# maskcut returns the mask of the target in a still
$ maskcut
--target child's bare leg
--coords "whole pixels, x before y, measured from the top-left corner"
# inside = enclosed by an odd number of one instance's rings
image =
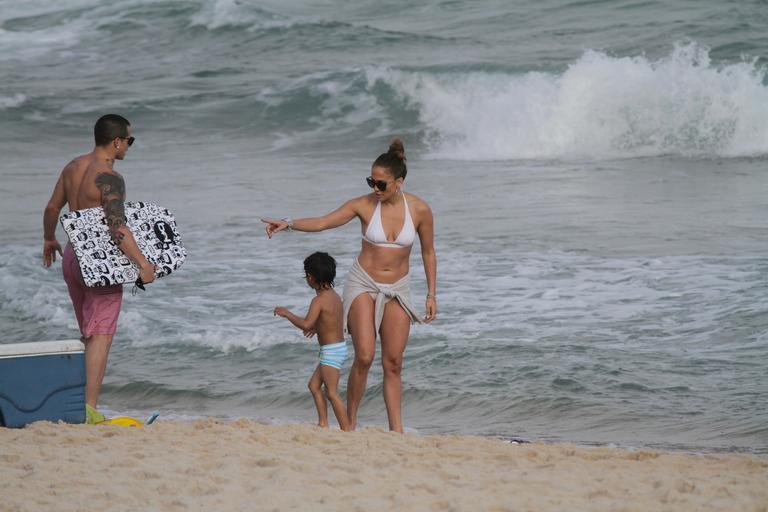
[[[324,395],[322,391],[322,386],[323,380],[321,372],[321,365],[318,366],[312,375],[308,383],[308,387],[313,397],[318,413],[318,426],[323,427],[328,427],[327,410],[327,403]]]
[[[342,431],[351,431],[351,425],[344,404],[338,393],[338,384],[340,376],[340,371],[333,367],[321,364],[319,368],[322,380],[325,385],[326,396],[331,403],[334,413]]]

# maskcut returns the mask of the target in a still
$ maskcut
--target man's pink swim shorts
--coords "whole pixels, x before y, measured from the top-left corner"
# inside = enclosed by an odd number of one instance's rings
[[[109,286],[89,287],[85,286],[77,259],[71,245],[67,244],[63,255],[62,264],[64,279],[67,285],[78,323],[82,336],[87,339],[94,335],[112,335],[116,332],[117,322],[121,307],[123,292],[122,284]]]

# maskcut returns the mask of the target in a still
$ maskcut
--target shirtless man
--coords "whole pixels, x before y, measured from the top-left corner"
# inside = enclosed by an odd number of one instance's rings
[[[140,278],[145,284],[155,280],[154,267],[140,251],[126,223],[124,211],[125,185],[123,177],[112,169],[115,160],[123,160],[134,139],[131,135],[130,123],[120,115],[109,114],[99,118],[94,127],[95,147],[89,154],[78,156],[65,166],[60,175],[44,212],[44,232],[43,265],[49,268],[55,260],[57,251],[62,257],[62,269],[85,345],[86,379],[85,397],[86,401],[87,423],[96,423],[104,418],[96,409],[101,386],[122,300],[122,285],[89,288],[85,286],[73,249],[68,243],[64,252],[55,237],[56,225],[62,208],[67,204],[70,211],[103,206],[112,241],[140,268]]]

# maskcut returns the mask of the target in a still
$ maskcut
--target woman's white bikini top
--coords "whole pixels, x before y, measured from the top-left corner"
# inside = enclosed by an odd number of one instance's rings
[[[364,234],[363,239],[374,245],[381,247],[400,248],[409,247],[413,245],[416,235],[415,227],[409,210],[407,201],[404,194],[402,195],[405,209],[405,218],[403,227],[394,242],[390,242],[387,238],[384,229],[381,217],[381,202],[378,203]]]

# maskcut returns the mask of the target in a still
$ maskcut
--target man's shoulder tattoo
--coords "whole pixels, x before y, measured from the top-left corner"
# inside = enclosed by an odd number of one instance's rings
[[[102,197],[109,196],[117,196],[124,200],[125,192],[125,183],[123,179],[119,174],[107,172],[103,172],[98,174],[95,181],[97,186],[101,191]]]
[[[125,186],[123,178],[118,174],[106,172],[102,172],[96,178],[96,184],[101,191],[101,197],[105,215],[106,223],[109,228],[112,240],[116,245],[120,246],[125,236],[118,228],[125,226],[126,222],[124,207],[125,191]]]

